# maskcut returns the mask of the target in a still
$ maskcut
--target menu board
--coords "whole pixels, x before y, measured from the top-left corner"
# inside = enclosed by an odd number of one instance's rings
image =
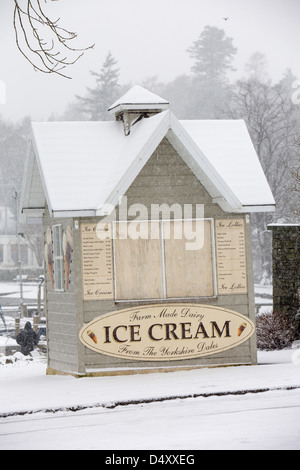
[[[245,234],[244,219],[216,219],[215,223],[216,235],[217,266],[218,288],[218,294],[243,294],[247,293],[246,257],[245,240]]]
[[[112,248],[111,225],[108,224],[84,223],[81,226],[82,260],[83,288],[83,300],[96,300],[113,299],[114,295],[113,282],[113,261]]]

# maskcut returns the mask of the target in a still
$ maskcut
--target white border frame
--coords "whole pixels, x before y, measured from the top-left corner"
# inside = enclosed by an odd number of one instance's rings
[[[174,219],[132,220],[128,220],[112,221],[112,231],[113,237],[112,241],[113,257],[114,290],[114,299],[115,303],[125,303],[148,302],[175,301],[179,300],[212,299],[216,298],[218,294],[217,277],[216,254],[214,218],[188,218],[184,219]],[[165,261],[163,224],[166,222],[183,222],[186,221],[209,221],[211,226],[212,268],[213,296],[181,297],[167,297],[166,292],[166,278]],[[160,240],[160,257],[161,263],[162,285],[162,291],[163,297],[158,298],[125,299],[117,299],[116,275],[117,277],[116,269],[115,250],[116,230],[115,225],[121,223],[132,223],[130,222],[145,223],[159,223],[160,232],[159,242]]]
[[[63,238],[63,231],[62,224],[53,224],[51,228],[52,230],[52,235],[53,241],[52,239],[53,247],[53,256],[54,274],[53,278],[54,284],[54,291],[57,292],[63,292],[65,291],[64,287],[65,283],[64,260],[63,245],[62,236]],[[56,227],[60,228],[59,229],[59,234],[60,250],[62,254],[60,256],[56,256],[54,247],[55,245],[55,239],[54,232]],[[61,260],[61,282],[62,288],[59,288],[55,285],[57,284],[56,279],[56,275],[57,277],[55,266],[56,268],[56,262],[58,261]]]

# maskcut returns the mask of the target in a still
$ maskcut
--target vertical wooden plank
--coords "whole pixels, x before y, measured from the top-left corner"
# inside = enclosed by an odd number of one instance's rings
[[[83,345],[79,342],[78,335],[80,330],[84,322],[83,294],[82,256],[74,256],[74,268],[75,274],[74,278],[75,288],[74,290],[75,294],[75,305],[76,319],[77,341],[77,373],[85,373],[85,350]],[[75,253],[80,253],[81,247],[81,235],[79,226],[78,221],[73,220],[73,244]]]
[[[167,298],[204,297],[214,295],[213,280],[212,252],[211,233],[211,226],[210,221],[204,220],[201,224],[200,230],[204,230],[203,246],[201,240],[197,249],[187,249],[188,246],[192,246],[189,234],[196,233],[196,221],[186,221],[164,222],[164,234],[165,238],[164,242],[166,275],[166,286]],[[166,228],[166,224],[170,224],[170,236],[168,240],[167,236],[168,232]],[[180,232],[182,233],[182,237],[180,238]]]
[[[158,299],[162,298],[162,281],[160,251],[159,228],[159,223],[155,222],[150,223],[146,222],[129,222],[128,227],[129,231],[128,235],[121,233],[127,225],[120,223],[116,224],[115,255],[116,296],[116,300]],[[144,235],[149,234],[147,239],[138,238],[134,239],[134,232],[137,234],[139,230],[142,230]]]

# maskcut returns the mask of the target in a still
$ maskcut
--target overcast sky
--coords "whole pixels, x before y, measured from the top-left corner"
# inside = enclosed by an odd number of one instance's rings
[[[0,0],[0,85],[4,83],[6,88],[6,103],[0,105],[0,116],[14,120],[30,115],[33,120],[47,120],[52,113],[61,113],[69,102],[74,101],[74,94],[85,95],[87,86],[93,86],[94,78],[89,74],[90,70],[99,71],[108,52],[111,51],[120,69],[120,83],[138,84],[148,77],[157,76],[163,82],[171,81],[180,74],[189,74],[192,62],[186,51],[199,36],[206,25],[216,26],[223,29],[228,37],[232,37],[234,46],[239,49],[234,64],[237,70],[232,79],[245,75],[245,64],[253,52],[259,51],[267,56],[269,73],[274,81],[279,80],[284,72],[289,67],[297,78],[300,78],[300,0],[67,0],[47,1],[44,8],[52,19],[61,18],[60,25],[79,34],[76,45],[83,47],[96,43],[95,49],[87,51],[77,64],[71,67],[68,72],[72,76],[71,80],[34,71],[32,66],[25,60],[17,49],[15,42],[13,24],[14,0]],[[222,17],[230,17],[226,22]]]

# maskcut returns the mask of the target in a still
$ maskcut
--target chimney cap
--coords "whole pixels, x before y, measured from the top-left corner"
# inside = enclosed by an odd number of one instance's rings
[[[169,108],[169,102],[157,95],[151,92],[140,86],[136,85],[131,88],[130,90],[117,100],[110,106],[108,110],[109,114],[113,114],[117,115],[122,113],[126,111],[139,112],[148,110],[153,113],[163,111]]]

